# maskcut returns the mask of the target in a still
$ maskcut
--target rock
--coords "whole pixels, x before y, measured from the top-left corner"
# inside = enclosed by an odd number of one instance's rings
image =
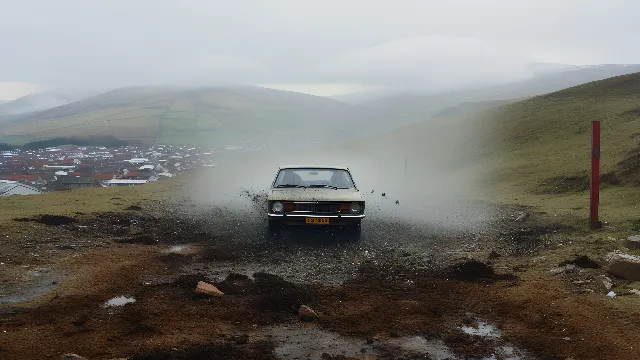
[[[199,294],[204,294],[214,296],[220,296],[224,295],[224,293],[218,289],[218,288],[211,284],[201,281],[199,281],[196,288],[195,292]]]
[[[640,280],[640,256],[637,256],[626,254],[619,252],[612,252],[607,255],[606,260],[608,265],[607,268],[607,272],[612,275],[626,279],[636,281]]]
[[[144,233],[144,228],[139,224],[132,224],[131,226],[130,224],[129,231],[130,235],[140,235]]]
[[[299,309],[298,310],[298,314],[301,320],[306,321],[312,321],[318,318],[319,318],[318,314],[313,310],[309,307],[305,305],[301,305]]]
[[[61,359],[66,360],[89,360],[84,357],[80,356],[76,354],[68,353],[70,354],[64,354],[61,358]]]
[[[629,293],[637,295],[640,295],[640,290],[636,289],[631,289],[630,291],[629,289]]]
[[[630,236],[626,239],[625,244],[626,247],[631,250],[636,250],[640,249],[640,235],[633,235],[635,236]]]
[[[609,291],[613,286],[613,280],[610,278],[606,276],[603,276],[602,279],[603,284],[606,290]]]
[[[520,212],[516,218],[515,221],[518,222],[525,220],[526,218],[530,216],[530,214],[525,212]]]

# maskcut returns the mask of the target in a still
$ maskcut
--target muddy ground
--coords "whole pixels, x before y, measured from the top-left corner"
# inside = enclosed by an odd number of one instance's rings
[[[524,207],[491,207],[496,219],[484,228],[454,230],[373,214],[365,221],[363,239],[357,244],[328,231],[285,232],[283,240],[271,243],[264,238],[265,223],[259,212],[218,207],[191,209],[195,205],[187,201],[180,206],[141,206],[112,213],[72,217],[40,216],[14,220],[43,234],[37,237],[28,232],[24,240],[1,245],[0,359],[56,359],[69,352],[91,359],[568,359],[640,359],[640,316],[613,306],[598,278],[604,274],[598,263],[579,258],[567,272],[551,271],[561,265],[544,255],[571,239],[570,230],[558,224],[537,222],[535,213],[523,219]],[[225,295],[213,298],[193,293],[199,280],[215,284]],[[318,320],[302,322],[295,311],[304,303],[320,314]],[[246,193],[249,202],[259,209],[262,198]],[[23,236],[19,233],[3,233],[2,237]]]

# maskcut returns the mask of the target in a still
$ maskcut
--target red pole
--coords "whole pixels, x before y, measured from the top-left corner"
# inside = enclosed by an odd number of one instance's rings
[[[598,220],[599,192],[600,174],[600,121],[592,121],[592,140],[591,163],[591,179],[590,186],[591,184],[590,199],[590,223],[591,229],[595,229],[599,228],[601,224]]]

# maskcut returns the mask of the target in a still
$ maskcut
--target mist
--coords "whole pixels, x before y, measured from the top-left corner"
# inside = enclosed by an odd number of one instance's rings
[[[640,62],[640,50],[632,45],[637,28],[635,16],[640,10],[640,4],[623,1],[533,1],[505,2],[490,0],[423,1],[409,0],[390,2],[351,1],[348,5],[338,1],[304,2],[281,0],[271,3],[247,0],[233,2],[192,0],[93,1],[63,0],[54,2],[35,0],[5,4],[0,19],[0,83],[10,87],[10,82],[52,87],[115,88],[125,86],[167,84],[191,85],[310,84],[348,83],[367,88],[447,90],[520,80],[532,75],[531,65],[539,63],[582,64]]]
[[[288,151],[284,149],[255,153],[244,153],[220,158],[219,166],[194,173],[189,187],[184,189],[182,194],[192,202],[197,210],[218,208],[231,212],[245,214],[240,216],[242,222],[260,222],[266,219],[266,204],[253,201],[249,195],[265,195],[274,179],[279,166],[290,165],[313,165],[344,166],[349,168],[357,186],[365,198],[367,218],[363,226],[377,227],[379,222],[394,222],[450,231],[482,230],[495,218],[492,206],[478,201],[481,190],[479,180],[484,174],[473,167],[460,170],[454,166],[461,158],[465,158],[471,150],[463,146],[472,139],[475,127],[463,122],[445,124],[434,122],[427,126],[431,131],[419,135],[423,141],[413,141],[409,138],[416,135],[414,128],[410,127],[376,137],[349,141],[329,146],[323,144]],[[386,228],[384,236],[390,235],[394,228]]]

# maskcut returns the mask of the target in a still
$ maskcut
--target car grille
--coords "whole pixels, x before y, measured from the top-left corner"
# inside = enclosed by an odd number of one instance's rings
[[[340,203],[294,203],[294,211],[297,212],[322,213],[323,214],[339,213],[341,205]]]

